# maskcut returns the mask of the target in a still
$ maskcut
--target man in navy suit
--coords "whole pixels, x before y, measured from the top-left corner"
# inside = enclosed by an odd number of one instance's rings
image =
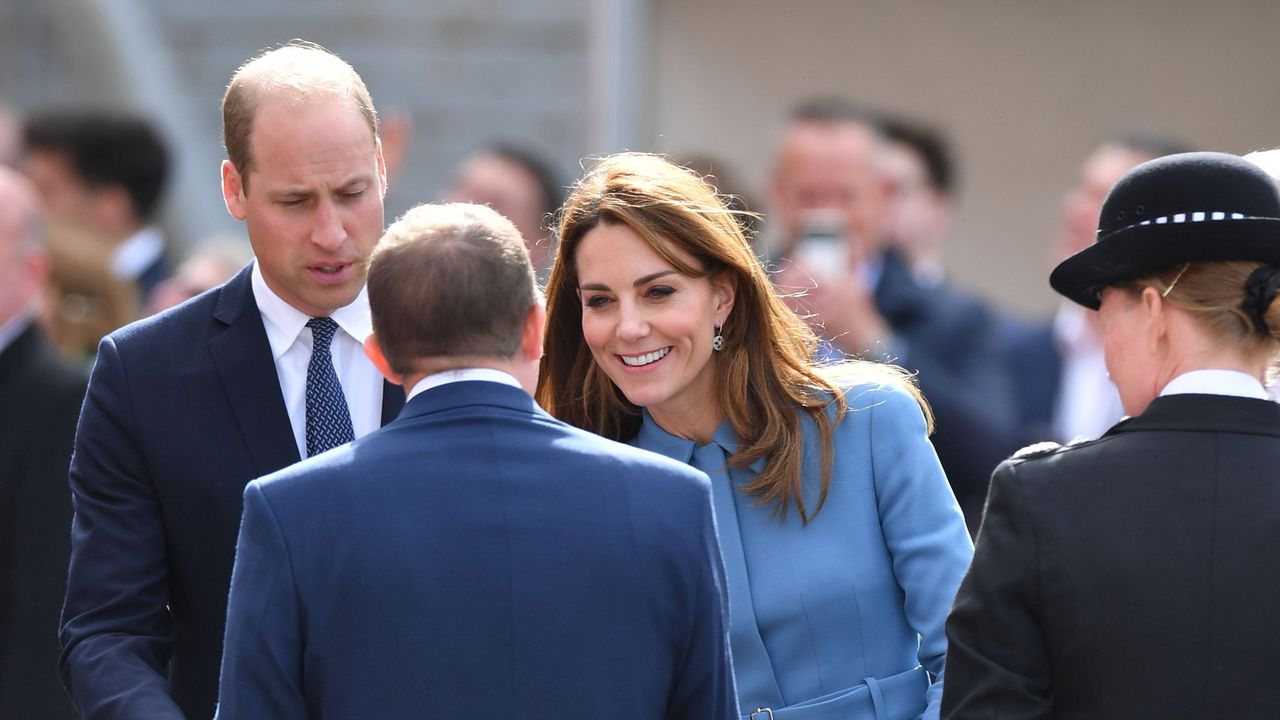
[[[380,369],[408,389],[408,402],[397,421],[359,440],[248,485],[230,596],[218,718],[682,718],[702,720],[738,718],[726,634],[724,580],[706,475],[687,466],[565,425],[541,411],[528,392],[536,381],[545,317],[527,250],[512,223],[483,205],[419,205],[390,228],[374,254],[368,281],[374,333],[365,346]]]
[[[210,718],[214,713],[227,597],[244,484],[333,445],[370,432],[398,412],[404,397],[385,383],[360,346],[369,331],[365,276],[368,259],[383,229],[384,170],[373,107],[364,84],[348,64],[316,46],[294,44],[267,53],[243,66],[233,78],[223,102],[225,140],[229,158],[222,167],[223,192],[230,214],[245,222],[257,260],[227,283],[166,312],[117,331],[101,342],[78,429],[70,477],[74,509],[71,559],[61,632],[63,680],[83,718]]]

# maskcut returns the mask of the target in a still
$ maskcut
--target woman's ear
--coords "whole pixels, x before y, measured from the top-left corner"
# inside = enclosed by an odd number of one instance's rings
[[[736,295],[736,288],[732,277],[725,273],[721,273],[711,279],[715,305],[714,310],[715,321],[717,325],[724,325],[733,307]]]
[[[1147,333],[1148,350],[1155,351],[1166,337],[1168,332],[1167,314],[1165,306],[1167,302],[1157,289],[1148,286],[1143,289],[1140,300]]]

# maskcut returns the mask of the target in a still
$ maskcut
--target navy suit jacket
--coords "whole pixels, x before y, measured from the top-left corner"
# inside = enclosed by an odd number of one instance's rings
[[[65,480],[86,379],[83,369],[70,367],[33,323],[0,352],[0,719],[30,718],[61,720],[76,717],[58,678],[56,629],[66,581],[71,503]]]
[[[74,512],[71,561],[61,631],[63,680],[84,718],[209,718],[214,711],[226,605],[243,489],[250,480],[296,462],[299,457],[262,320],[252,292],[248,266],[230,281],[173,309],[125,327],[101,341],[79,424],[70,475]],[[393,386],[383,387],[383,418],[393,417],[403,403],[403,393]]]
[[[706,476],[690,467],[565,425],[547,415],[519,388],[490,382],[462,381],[427,390],[410,401],[397,421],[361,439],[248,485],[230,598],[218,718],[496,718],[725,719],[738,717],[726,636],[724,580]]]

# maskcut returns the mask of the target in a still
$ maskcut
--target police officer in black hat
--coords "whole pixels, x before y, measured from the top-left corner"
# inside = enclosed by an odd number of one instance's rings
[[[1107,365],[1129,416],[1097,440],[1068,446],[1032,446],[996,469],[971,569],[958,593],[949,622],[943,718],[1280,718],[1280,687],[1271,668],[1280,634],[1280,405],[1268,400],[1263,382],[1280,357],[1280,188],[1260,169],[1236,155],[1187,152],[1138,165],[1116,184],[1103,205],[1097,243],[1062,262],[1050,276],[1051,286],[1069,299],[1101,313]]]

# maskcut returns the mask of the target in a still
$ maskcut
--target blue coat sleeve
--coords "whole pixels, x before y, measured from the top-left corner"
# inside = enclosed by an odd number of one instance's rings
[[[882,532],[893,563],[893,571],[904,593],[904,610],[908,621],[920,636],[919,662],[935,679],[928,691],[925,718],[939,717],[947,643],[944,625],[956,591],[972,557],[973,547],[961,512],[929,440],[922,411],[913,397],[901,389],[878,394],[883,399],[872,407],[871,436],[874,482]]]
[[[86,719],[128,717],[183,718],[181,711],[168,695],[167,667],[173,650],[172,620],[167,607],[166,535],[161,510],[138,444],[129,379],[113,340],[109,337],[101,342],[79,424],[70,475],[73,502],[72,549],[60,637],[62,648],[59,671],[82,717]]]
[[[695,588],[685,657],[674,686],[667,716],[671,720],[735,720],[739,715],[729,644],[728,600],[725,574],[713,512],[709,483],[703,475],[702,484],[704,499],[698,552],[694,556],[699,567],[697,584]]]
[[[232,577],[221,671],[217,718],[225,720],[267,718],[284,720],[308,718],[302,675],[303,638],[297,591],[285,538],[259,482],[247,485],[244,495],[244,507]]]

